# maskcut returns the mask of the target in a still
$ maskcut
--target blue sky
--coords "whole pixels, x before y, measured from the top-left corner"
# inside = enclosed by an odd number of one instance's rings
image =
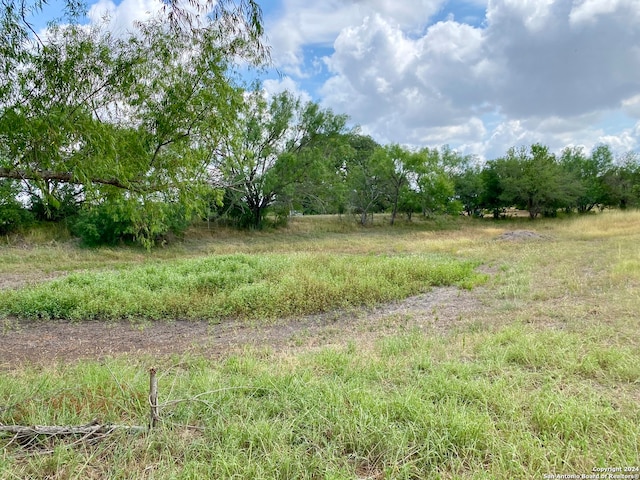
[[[348,114],[352,122],[381,143],[399,143],[415,147],[447,145],[485,160],[503,155],[509,147],[541,142],[558,151],[566,146],[582,146],[588,151],[599,143],[607,143],[618,153],[640,150],[640,0],[318,0],[262,0],[261,4],[275,69],[264,77],[264,86],[270,93],[287,89],[340,113]],[[107,10],[120,28],[158,8],[159,0],[102,0],[90,4],[90,19],[96,20]]]

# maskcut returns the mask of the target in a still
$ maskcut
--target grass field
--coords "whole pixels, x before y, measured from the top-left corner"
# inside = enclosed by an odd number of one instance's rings
[[[115,479],[223,478],[452,479],[568,478],[626,468],[616,474],[640,475],[640,430],[640,212],[606,212],[598,215],[534,221],[453,219],[359,229],[349,219],[296,217],[287,229],[262,232],[196,229],[181,243],[148,253],[134,248],[82,249],[70,241],[56,242],[46,235],[7,239],[0,249],[0,275],[15,280],[0,295],[0,310],[6,315],[46,318],[169,318],[176,315],[222,322],[228,317],[243,316],[255,323],[335,308],[355,308],[422,292],[435,285],[457,285],[479,295],[485,308],[478,312],[461,312],[458,324],[441,333],[399,325],[362,338],[352,331],[343,341],[318,348],[276,351],[267,347],[233,351],[216,359],[186,353],[167,358],[129,357],[66,363],[18,365],[0,372],[0,425],[83,425],[97,417],[104,423],[143,425],[147,422],[148,367],[156,366],[160,373],[161,426],[147,434],[116,433],[96,444],[73,437],[61,440],[42,438],[38,444],[22,445],[10,435],[0,437],[0,478]],[[503,232],[525,229],[540,237],[507,242],[497,239]],[[198,298],[234,299],[220,304]],[[42,277],[57,277],[42,285],[35,282]]]

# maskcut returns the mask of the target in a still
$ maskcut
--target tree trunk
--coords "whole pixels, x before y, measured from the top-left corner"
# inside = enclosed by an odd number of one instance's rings
[[[398,206],[398,196],[395,197],[395,198],[393,207],[390,221],[390,225],[394,226],[395,219],[397,214]]]

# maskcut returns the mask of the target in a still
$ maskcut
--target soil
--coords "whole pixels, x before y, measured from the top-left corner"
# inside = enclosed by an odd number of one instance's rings
[[[501,234],[498,238],[499,240],[508,241],[515,241],[530,240],[543,239],[544,237],[538,233],[526,230],[517,230],[513,231],[507,231]]]
[[[281,320],[267,324],[242,321],[228,321],[218,324],[194,320],[159,321],[141,323],[92,321],[78,322],[56,321],[30,321],[7,318],[0,321],[0,369],[10,369],[28,363],[39,365],[59,361],[64,362],[129,355],[169,356],[196,353],[212,357],[220,357],[249,348],[265,348],[275,350],[306,349],[333,344],[345,344],[352,341],[373,341],[379,337],[406,329],[419,328],[439,335],[473,321],[485,307],[482,302],[481,288],[470,291],[445,286],[405,300],[371,309],[356,309]]]

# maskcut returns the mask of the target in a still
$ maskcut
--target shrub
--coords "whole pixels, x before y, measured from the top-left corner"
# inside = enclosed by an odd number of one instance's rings
[[[80,211],[82,203],[79,199],[81,192],[76,186],[68,185],[62,185],[54,195],[42,196],[32,195],[31,200],[31,207],[30,209],[36,220],[58,222],[76,216]]]
[[[6,180],[0,180],[0,235],[5,235],[31,223],[34,220],[32,216],[17,199],[17,190],[15,186],[15,182]]]
[[[191,216],[185,207],[181,205],[161,202],[140,202],[133,199],[117,199],[90,206],[82,211],[72,229],[73,233],[81,238],[84,244],[90,246],[105,245],[112,245],[120,243],[136,243],[148,249],[159,243],[165,242],[169,234],[182,235],[191,222]]]

